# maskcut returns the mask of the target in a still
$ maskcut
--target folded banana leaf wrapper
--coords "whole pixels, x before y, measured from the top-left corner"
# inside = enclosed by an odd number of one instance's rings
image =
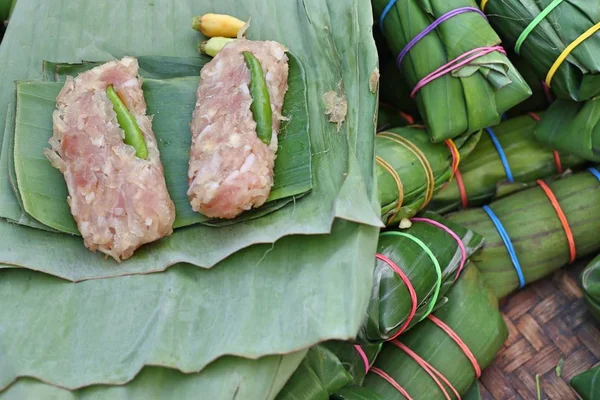
[[[566,152],[556,152],[540,144],[534,137],[534,131],[537,126],[537,120],[544,115],[534,113],[507,120],[492,128],[491,132],[499,143],[500,153],[488,131],[484,132],[477,145],[470,155],[461,162],[459,169],[460,178],[454,179],[435,195],[428,209],[437,212],[444,213],[470,206],[482,206],[497,198],[527,187],[538,179],[561,174],[566,170],[580,168],[587,162],[583,159]],[[500,154],[505,157],[509,172],[508,174]]]
[[[594,162],[600,162],[600,98],[595,98],[584,102],[576,102],[568,100],[557,100],[552,104],[544,115],[535,131],[535,136],[539,141],[547,146],[572,153],[578,156]]]
[[[428,129],[432,141],[438,142],[466,133],[471,133],[499,123],[504,112],[528,98],[531,94],[530,89],[516,69],[505,55],[500,45],[500,39],[491,27],[485,17],[479,13],[473,0],[392,1],[386,0],[373,0],[373,7],[381,29],[392,53],[398,56],[397,63],[415,98],[423,120]],[[422,35],[430,25],[436,27],[432,32]],[[456,10],[465,12],[447,14]]]
[[[512,48],[530,63],[540,80],[545,81],[557,97],[577,101],[587,100],[600,95],[600,61],[597,56],[600,46],[600,36],[595,33],[600,26],[597,25],[600,20],[600,4],[593,2],[582,3],[571,1],[541,0],[507,0],[503,1],[485,1],[484,11],[488,16],[490,22],[502,38],[506,47]],[[561,62],[561,54],[569,55]],[[584,38],[580,43],[577,38]]]
[[[600,185],[597,176],[587,170],[576,174],[568,175],[547,184],[548,194],[539,185],[498,200],[489,205],[490,210],[500,223],[499,229],[485,209],[471,209],[447,215],[448,219],[475,231],[485,238],[485,246],[470,258],[478,267],[492,291],[500,299],[520,287],[542,278],[579,257],[584,257],[600,251],[600,239],[597,234],[600,228]],[[515,251],[511,256],[510,247]],[[499,232],[506,232],[503,237]],[[550,197],[554,197],[554,204]]]
[[[597,366],[587,371],[573,377],[570,383],[575,390],[579,396],[581,400],[593,400],[597,399],[600,394],[600,366]]]
[[[400,390],[415,399],[424,400],[459,398],[469,390],[480,374],[494,359],[508,335],[508,331],[499,309],[497,300],[490,292],[483,278],[473,264],[465,272],[447,295],[447,303],[434,313],[433,317],[426,320],[396,340],[385,344],[364,382],[364,387],[375,392],[385,399],[393,400],[406,398]],[[391,379],[383,379],[384,374]]]
[[[373,135],[358,138],[358,132],[375,131],[376,96],[370,91],[369,80],[378,63],[371,32],[372,17],[369,5],[354,1],[308,1],[292,6],[274,1],[252,5],[232,1],[183,2],[153,1],[61,3],[57,1],[19,0],[0,51],[0,109],[8,115],[2,134],[3,170],[0,179],[0,243],[0,344],[0,396],[7,398],[109,398],[148,399],[197,397],[198,392],[207,398],[274,398],[303,360],[308,348],[326,340],[354,338],[362,322],[369,300],[380,221],[374,177]],[[186,70],[185,62],[196,55],[198,35],[188,27],[192,17],[209,12],[228,13],[256,21],[271,19],[278,23],[251,25],[248,38],[276,40],[286,45],[304,67],[312,172],[312,192],[269,215],[218,228],[197,224],[180,228],[166,240],[145,247],[120,265],[87,251],[79,237],[40,229],[21,208],[19,186],[9,170],[17,155],[7,143],[33,128],[27,125],[37,116],[18,99],[14,82],[37,81],[44,77],[44,59],[60,71],[83,60],[104,61],[127,55],[157,54],[179,60],[158,60],[159,71]],[[173,78],[147,73],[148,96],[155,95],[176,118],[193,111],[194,101],[174,104],[169,92],[187,86],[184,72]],[[344,121],[330,121],[322,96],[332,91],[349,106]],[[38,166],[47,163],[39,153]],[[162,95],[150,86],[164,88]],[[111,20],[110,30],[102,20]],[[154,128],[166,129],[168,122]]]
[[[483,246],[483,237],[472,231],[442,218],[433,213],[423,213],[422,218],[414,218],[409,229],[385,231],[380,235],[373,281],[373,288],[365,320],[358,334],[357,341],[362,344],[374,344],[394,338],[423,320],[443,298],[468,263],[468,258]],[[399,268],[405,276],[405,281],[395,268]],[[411,289],[414,290],[415,298],[411,298]]]
[[[532,91],[532,95],[527,99],[509,110],[504,114],[509,118],[520,116],[529,112],[539,112],[545,110],[551,105],[555,98],[550,89],[545,85],[544,81],[539,79],[530,63],[522,57],[514,54],[510,49],[506,49],[510,59]]]
[[[588,265],[582,274],[581,281],[585,297],[590,311],[595,318],[600,322],[600,257],[595,257]]]
[[[452,177],[461,160],[465,158],[473,149],[481,136],[481,132],[469,135],[462,135],[451,142],[439,143],[432,143],[427,136],[426,130],[418,126],[397,128],[380,132],[376,135],[375,144],[376,170],[382,221],[389,226],[393,225],[397,226],[402,219],[412,217],[425,208],[433,197]]]

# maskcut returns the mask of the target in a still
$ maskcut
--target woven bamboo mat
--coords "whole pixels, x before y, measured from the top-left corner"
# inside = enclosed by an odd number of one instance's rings
[[[510,296],[501,302],[503,313],[510,332],[508,340],[493,365],[484,372],[481,381],[483,400],[537,399],[536,375],[539,375],[541,398],[551,400],[569,400],[579,398],[567,383],[572,377],[600,363],[600,326],[588,312],[579,283],[579,276],[585,263],[557,272],[552,276]],[[562,366],[558,377],[557,366],[560,362]]]

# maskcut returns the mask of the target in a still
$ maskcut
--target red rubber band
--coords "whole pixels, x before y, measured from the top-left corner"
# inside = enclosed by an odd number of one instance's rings
[[[368,358],[366,354],[360,345],[355,344],[354,346],[357,351],[361,357],[364,363],[365,369],[365,373],[368,373],[370,368],[370,366]]]
[[[468,208],[468,201],[467,194],[461,174],[458,168],[455,173],[455,175],[460,195],[461,199],[461,204],[464,209]]]
[[[410,115],[401,111],[398,112],[401,117],[405,119],[407,123],[411,125],[415,123],[415,122],[414,118]]]
[[[452,399],[446,389],[440,381],[440,379],[448,386],[457,398],[459,400],[461,400],[461,396],[458,392],[448,380],[439,371],[413,351],[398,340],[391,341],[397,347],[402,350],[420,366],[433,380],[440,389],[447,400],[452,400]]]
[[[562,174],[564,172],[561,161],[559,152],[556,150],[553,151],[554,158],[556,165],[558,174]],[[533,112],[529,112],[528,115],[529,115],[537,122],[541,121],[540,120],[540,116]]]
[[[401,385],[400,385],[389,375],[380,369],[378,368],[372,368],[371,371],[372,372],[376,374],[385,380],[397,390],[408,400],[413,400],[412,398]]]
[[[536,122],[539,122],[540,120],[540,116],[533,112],[528,112],[528,115],[532,117]]]
[[[547,196],[556,212],[562,225],[566,235],[569,247],[569,252],[570,256],[569,263],[573,263],[576,259],[576,248],[574,239],[572,231],[570,227],[567,219],[557,199],[550,188],[545,182],[541,180],[537,180],[538,185],[540,186]]]
[[[474,355],[464,341],[446,324],[435,316],[430,314],[428,317],[431,321],[446,333],[461,349],[471,363],[475,372],[476,378],[478,380],[481,376],[482,372],[477,360]]]
[[[416,313],[418,305],[418,300],[416,292],[411,282],[405,273],[391,260],[385,256],[380,253],[376,254],[376,258],[384,262],[397,273],[405,284],[409,292],[411,300],[411,310],[407,319],[396,334],[392,336],[389,340],[393,340],[396,338],[406,330],[412,321]]]

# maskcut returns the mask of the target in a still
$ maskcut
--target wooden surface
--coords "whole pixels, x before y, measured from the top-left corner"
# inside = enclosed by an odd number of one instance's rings
[[[510,334],[508,339],[493,365],[484,372],[481,381],[483,400],[537,399],[536,375],[539,375],[541,399],[556,400],[570,400],[579,398],[569,386],[569,380],[574,376],[600,363],[600,324],[594,320],[587,310],[579,284],[579,276],[585,264],[563,270],[514,294],[501,302],[503,312]],[[563,360],[560,376],[557,376],[556,366]]]

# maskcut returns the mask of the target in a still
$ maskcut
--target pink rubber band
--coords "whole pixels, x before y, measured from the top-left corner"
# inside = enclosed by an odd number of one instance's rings
[[[361,357],[364,363],[365,369],[365,373],[368,373],[370,368],[370,364],[368,358],[366,354],[360,345],[356,345],[356,343],[354,346],[357,351]]]
[[[449,234],[457,243],[461,253],[461,262],[458,269],[455,277],[454,282],[458,279],[463,269],[467,259],[466,249],[462,241],[458,235],[446,226],[434,220],[426,218],[413,218],[410,220],[414,221],[427,223],[437,227],[443,230]]]
[[[378,375],[385,380],[397,390],[408,400],[413,400],[412,398],[401,385],[400,385],[389,375],[380,369],[378,368],[372,368],[371,371],[372,372]]]
[[[475,372],[476,380],[480,378],[482,373],[481,369],[474,355],[464,341],[446,324],[438,318],[433,315],[429,315],[428,318],[436,325],[441,329],[459,346],[465,355],[471,363]]]
[[[506,54],[505,50],[500,46],[494,46],[490,47],[481,47],[473,49],[463,54],[443,65],[419,81],[411,93],[411,98],[414,98],[417,92],[424,86],[438,78],[471,62],[476,59],[492,52],[497,51],[503,54]],[[467,60],[463,58],[468,57]]]
[[[397,273],[405,284],[409,292],[412,304],[411,305],[411,310],[405,322],[396,334],[392,336],[389,340],[393,340],[396,338],[406,330],[412,321],[416,313],[418,305],[418,300],[416,292],[411,282],[403,271],[391,260],[385,256],[381,254],[376,254],[376,258],[384,262]]]

